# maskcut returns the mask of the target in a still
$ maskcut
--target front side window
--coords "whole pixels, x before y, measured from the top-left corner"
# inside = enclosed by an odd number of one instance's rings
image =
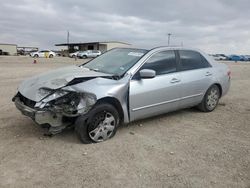
[[[175,52],[171,50],[167,51],[165,51],[159,52],[150,57],[142,67],[141,70],[144,69],[151,69],[155,71],[156,73],[156,75],[168,74],[169,73],[176,72],[177,70],[176,63]]]
[[[199,69],[204,68],[211,67],[211,66],[205,58],[198,52],[190,50],[180,50],[179,52],[180,58],[180,63],[182,72],[183,71],[188,70]]]

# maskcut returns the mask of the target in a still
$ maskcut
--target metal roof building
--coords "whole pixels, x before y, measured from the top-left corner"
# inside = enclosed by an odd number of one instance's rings
[[[120,47],[128,47],[132,44],[116,41],[108,41],[104,42],[94,42],[76,43],[71,43],[55,44],[55,46],[68,46],[69,52],[79,51],[92,50],[101,50],[99,51],[104,52],[113,48]]]

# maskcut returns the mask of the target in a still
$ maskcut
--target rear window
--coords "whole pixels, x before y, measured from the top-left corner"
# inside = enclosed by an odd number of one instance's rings
[[[211,67],[211,66],[208,62],[199,52],[188,50],[180,50],[179,52],[180,58],[181,70],[183,71],[188,70],[199,69],[204,68]]]

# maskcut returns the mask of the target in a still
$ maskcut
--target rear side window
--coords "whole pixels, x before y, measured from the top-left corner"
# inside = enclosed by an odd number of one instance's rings
[[[155,54],[147,60],[147,62],[142,66],[141,70],[144,69],[151,69],[156,71],[156,75],[160,75],[169,73],[176,72],[177,68],[176,67],[176,60],[174,51],[164,51]]]
[[[182,72],[183,71],[188,70],[199,69],[204,68],[211,67],[211,66],[208,62],[199,52],[188,50],[180,50],[179,52],[180,58],[180,63]]]

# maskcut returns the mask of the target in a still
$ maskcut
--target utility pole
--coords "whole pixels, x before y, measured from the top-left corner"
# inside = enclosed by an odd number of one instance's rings
[[[70,49],[69,44],[69,31],[67,31],[67,40],[68,52],[68,54]]]
[[[170,46],[170,39],[172,34],[170,33],[168,33],[168,46]]]
[[[69,44],[69,31],[67,31],[67,44]]]

